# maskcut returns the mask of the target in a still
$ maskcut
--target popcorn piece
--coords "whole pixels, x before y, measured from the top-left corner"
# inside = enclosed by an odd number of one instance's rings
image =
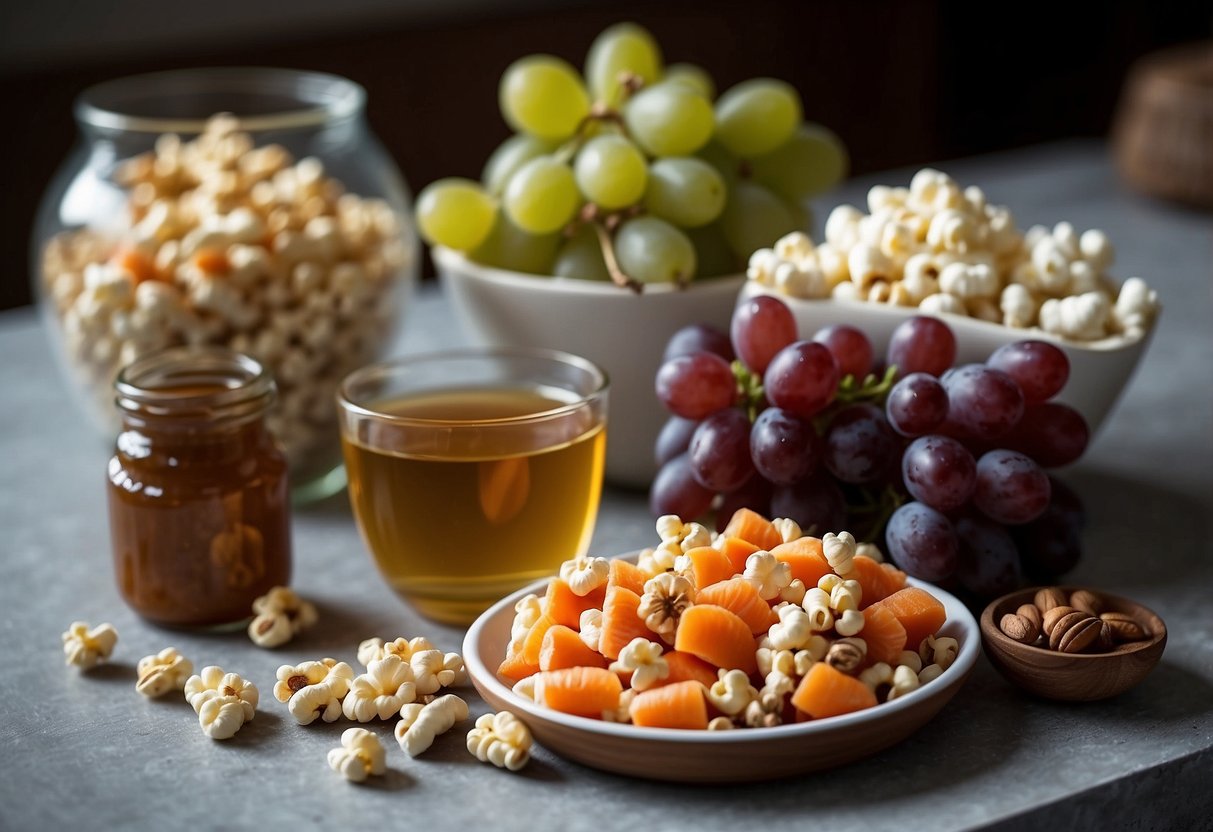
[[[919,673],[922,669],[923,665],[922,661],[918,653],[908,650],[903,650],[897,662],[898,666],[907,666],[911,668],[915,674]]]
[[[951,314],[966,315],[967,311],[962,300],[944,292],[938,292],[923,299],[918,305],[919,310],[927,314],[934,315]]]
[[[919,655],[924,663],[933,663],[939,665],[944,670],[951,666],[958,654],[959,647],[957,639],[946,637],[938,637],[930,634],[919,646]]]
[[[1060,299],[1049,299],[1042,304],[1039,311],[1039,323],[1042,329],[1053,334],[1082,341],[1097,340],[1106,336],[1111,310],[1107,296],[1100,292],[1089,292],[1084,294]]]
[[[999,306],[1003,316],[1002,323],[1007,326],[1022,328],[1032,326],[1035,321],[1038,307],[1038,303],[1027,287],[1018,283],[1011,283],[1004,288],[1000,297]]]
[[[541,616],[543,611],[541,601],[537,595],[530,593],[519,600],[515,605],[515,616],[511,625],[511,642],[520,642],[526,635]],[[362,661],[361,648],[358,661]]]
[[[342,711],[347,718],[360,722],[368,722],[376,718],[383,720],[389,719],[401,711],[402,706],[415,702],[419,690],[414,681],[414,670],[397,655],[392,654],[371,662],[367,668],[367,672],[354,678],[349,684],[349,691],[342,704]]]
[[[894,672],[891,666],[883,662],[879,662],[864,670],[859,674],[858,678],[870,688],[874,690],[883,685],[887,685],[893,683]]]
[[[620,674],[631,672],[631,689],[644,692],[669,676],[670,670],[668,662],[662,655],[664,649],[660,644],[641,638],[635,638],[621,650],[618,659],[607,668],[612,672]]]
[[[184,688],[185,697],[198,715],[201,728],[212,739],[226,739],[234,735],[244,723],[254,718],[259,696],[256,686],[234,673],[226,673],[216,665],[203,668],[200,674],[192,676],[186,681]]]
[[[118,633],[110,623],[103,623],[92,629],[86,622],[76,621],[62,635],[63,647],[66,663],[84,669],[89,669],[109,658],[118,640]]]
[[[174,648],[170,647],[162,650],[158,653],[141,658],[137,665],[137,674],[136,691],[150,698],[155,698],[174,690],[183,690],[186,681],[193,673],[193,664]]]
[[[884,562],[884,557],[880,549],[876,544],[867,542],[857,543],[856,551],[856,555],[862,555],[878,563]]]
[[[779,621],[771,626],[768,635],[773,649],[782,651],[799,649],[806,646],[815,629],[813,620],[808,612],[800,606],[789,604],[778,608]]]
[[[887,696],[887,701],[891,701],[916,689],[920,686],[918,674],[913,668],[907,665],[900,665],[893,672],[890,684],[891,688]]]
[[[342,700],[348,692],[350,682],[354,676],[353,669],[346,663],[327,658],[319,661],[306,661],[298,665],[283,665],[278,668],[273,694],[278,701],[287,703],[288,710],[300,725],[307,725],[319,718],[326,722],[334,722],[342,714]]]
[[[858,240],[858,226],[864,215],[851,205],[840,205],[833,209],[829,215],[824,229],[826,241],[835,248],[842,251],[849,251]]]
[[[787,518],[775,518],[772,522],[772,524],[785,543],[802,538],[804,534],[799,524],[794,520]]]
[[[743,577],[757,589],[760,596],[765,600],[770,600],[779,596],[782,590],[792,582],[790,564],[781,561],[769,552],[757,551],[747,557]]]
[[[864,626],[865,620],[864,615],[856,609],[845,609],[840,615],[836,616],[834,624],[835,631],[841,636],[846,637],[854,636],[861,632]]]
[[[638,691],[630,687],[623,690],[620,696],[617,707],[613,710],[605,710],[600,714],[603,721],[623,724],[627,724],[631,723],[630,707],[632,702],[638,694]]]
[[[266,595],[258,597],[253,603],[253,611],[256,615],[249,625],[248,632],[250,639],[259,646],[270,648],[280,646],[314,624],[318,617],[316,609],[311,603],[302,599],[293,591],[286,587],[279,586],[271,589]]]
[[[806,591],[806,587],[800,579],[793,579],[789,584],[780,591],[779,600],[783,602],[799,605],[802,604]]]
[[[588,558],[580,556],[563,563],[559,570],[560,577],[567,583],[574,594],[581,597],[606,584],[609,577],[610,568],[609,563],[605,558],[597,557]]]
[[[961,299],[984,298],[994,297],[999,292],[999,280],[992,267],[983,263],[974,263],[954,262],[945,266],[940,273],[938,281],[939,289]]]
[[[783,699],[771,692],[761,694],[746,706],[744,713],[744,723],[750,727],[772,727],[782,723]]]
[[[759,691],[759,697],[769,694],[781,699],[792,694],[796,687],[796,681],[791,675],[775,670],[765,676],[763,688]]]
[[[735,728],[733,720],[725,716],[718,716],[711,719],[708,723],[707,730],[711,731],[728,730]]]
[[[923,668],[918,674],[918,679],[920,686],[928,683],[939,677],[944,671],[940,665],[932,663]]]
[[[341,739],[341,747],[332,749],[328,752],[327,759],[330,767],[351,782],[363,782],[371,775],[383,775],[386,771],[386,752],[379,740],[372,732],[360,727],[352,727],[343,732]]]
[[[467,719],[469,714],[466,702],[454,694],[446,694],[425,705],[411,703],[403,706],[400,710],[401,719],[394,729],[395,736],[401,748],[412,757],[416,757],[431,746],[436,736],[446,732],[457,722]]]
[[[829,596],[820,587],[814,587],[807,590],[802,605],[809,619],[811,630],[815,632],[821,632],[831,629],[834,625],[834,617],[829,604]]]
[[[684,576],[672,573],[662,573],[648,580],[644,586],[644,591],[636,612],[650,630],[668,639],[672,639],[680,619],[685,610],[694,603],[695,589],[694,584]]]
[[[417,694],[425,695],[435,693],[442,687],[444,678],[450,679],[454,678],[447,669],[447,656],[437,649],[415,651],[410,657],[408,662],[415,680]]]
[[[599,651],[602,628],[602,611],[597,609],[587,609],[581,613],[579,621],[579,635],[582,642],[592,650]]]
[[[731,717],[741,714],[750,703],[759,697],[759,691],[750,684],[748,675],[744,671],[736,669],[728,670],[721,668],[718,672],[718,680],[708,689],[707,697],[711,704],[723,713]]]
[[[823,552],[831,568],[839,575],[844,577],[851,572],[853,560],[856,550],[856,542],[854,536],[849,532],[844,531],[836,535],[831,532],[826,533],[822,541]]]
[[[416,637],[409,639],[400,637],[389,642],[385,642],[381,639],[377,638],[368,639],[360,643],[357,653],[357,660],[366,667],[372,662],[383,658],[389,655],[395,655],[408,662],[414,654],[418,652],[436,650],[435,646],[426,637]],[[526,597],[520,603],[526,602]]]
[[[468,749],[477,759],[511,771],[518,771],[526,765],[530,758],[530,752],[533,742],[529,729],[509,711],[487,713],[478,718],[473,729],[468,732],[466,740]]]
[[[638,558],[637,566],[647,577],[651,578],[675,569],[676,559],[680,551],[679,547],[675,547],[679,551],[672,551],[669,547],[661,546],[656,548],[643,550]]]
[[[1158,312],[1159,306],[1156,292],[1150,289],[1144,281],[1136,277],[1130,277],[1122,285],[1112,312],[1112,319],[1119,331],[1130,334],[1143,332],[1149,328]]]

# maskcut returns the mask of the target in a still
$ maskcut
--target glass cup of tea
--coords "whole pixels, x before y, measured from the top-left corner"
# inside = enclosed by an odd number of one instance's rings
[[[604,468],[608,381],[604,371],[583,358],[551,350],[487,347],[410,357],[357,369],[342,382],[337,395],[342,443],[352,508],[362,537],[389,585],[426,617],[446,623],[465,624],[505,594],[555,571],[563,561],[587,552],[599,506]]]

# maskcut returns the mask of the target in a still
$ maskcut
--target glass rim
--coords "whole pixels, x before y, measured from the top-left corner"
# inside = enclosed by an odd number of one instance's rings
[[[545,348],[493,346],[478,348],[462,348],[403,356],[367,365],[351,372],[338,385],[336,396],[338,406],[343,412],[384,423],[422,428],[470,429],[544,422],[574,413],[606,395],[611,385],[607,371],[588,359],[571,353]],[[587,393],[577,393],[577,400],[552,408],[517,416],[457,420],[426,418],[390,414],[355,401],[349,394],[349,388],[378,374],[406,369],[410,367],[456,361],[495,358],[541,360],[588,372],[594,380],[594,389]]]
[[[338,75],[317,71],[267,67],[246,66],[176,69],[118,77],[89,86],[77,96],[73,110],[79,124],[93,128],[128,132],[202,134],[208,120],[218,112],[195,118],[141,116],[126,113],[105,101],[123,93],[145,89],[164,98],[178,93],[173,88],[189,84],[196,93],[200,86],[209,86],[213,92],[252,92],[258,89],[271,90],[298,98],[300,106],[280,112],[257,114],[230,114],[240,129],[250,132],[315,127],[356,115],[365,106],[366,92],[360,84]],[[328,94],[310,103],[303,97],[302,88],[309,83]]]
[[[276,394],[276,388],[270,371],[256,359],[225,347],[211,345],[171,347],[155,351],[137,359],[120,370],[113,384],[116,406],[124,412],[155,416],[184,412],[198,412],[209,409],[219,412],[241,410],[246,407],[266,407]],[[215,375],[225,372],[237,383],[224,389],[200,394],[183,395],[170,389],[144,386],[150,381],[175,369],[191,373],[209,372]]]

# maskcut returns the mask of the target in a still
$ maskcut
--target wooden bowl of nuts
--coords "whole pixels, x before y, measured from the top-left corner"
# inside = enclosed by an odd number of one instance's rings
[[[1041,587],[1013,592],[990,603],[983,611],[979,622],[985,654],[998,671],[1011,682],[1029,692],[1045,698],[1067,701],[1092,701],[1118,695],[1139,683],[1155,667],[1165,648],[1167,629],[1161,618],[1145,606],[1122,597],[1080,587]]]

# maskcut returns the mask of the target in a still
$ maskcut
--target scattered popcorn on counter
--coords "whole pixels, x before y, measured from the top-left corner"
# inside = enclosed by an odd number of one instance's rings
[[[1021,234],[1007,208],[990,204],[979,187],[961,188],[950,176],[928,168],[916,173],[908,188],[875,186],[868,193],[868,215],[846,204],[832,210],[825,225],[825,241],[817,246],[802,232],[794,232],[750,256],[747,277],[782,294],[797,298],[863,301],[918,308],[929,314],[963,315],[1018,328],[1036,328],[1070,340],[1092,341],[1116,335],[1139,337],[1150,327],[1159,309],[1157,296],[1140,278],[1130,277],[1119,289],[1107,273],[1115,254],[1105,233],[1095,228],[1081,233],[1064,221],[1051,228],[1036,226]]]

